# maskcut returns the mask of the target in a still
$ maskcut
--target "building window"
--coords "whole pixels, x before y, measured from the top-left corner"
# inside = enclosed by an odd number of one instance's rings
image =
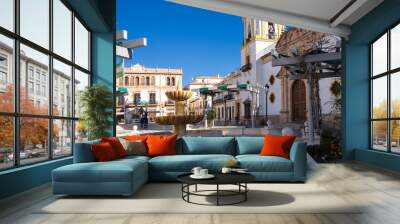
[[[29,66],[29,70],[28,73],[29,79],[33,80],[34,78],[34,70],[32,66]]]
[[[145,78],[146,82],[146,85],[149,86],[150,84],[150,78],[148,77]]]
[[[134,77],[130,77],[129,80],[129,84],[130,86],[134,86]]]
[[[156,104],[156,94],[154,93],[150,93],[149,96],[149,104]]]
[[[170,86],[171,83],[170,78],[171,77],[167,77],[166,80],[166,85],[169,86]]]
[[[143,87],[145,84],[145,78],[146,77],[142,76],[140,82],[140,83]]]
[[[31,81],[29,81],[28,84],[28,88],[29,94],[33,94],[34,92],[34,83]]]
[[[274,23],[268,22],[268,38],[270,39],[274,39],[276,35],[275,34],[275,27]]]
[[[80,115],[79,98],[80,92],[90,85],[90,53],[91,49],[90,38],[90,32],[85,24],[78,17],[65,0],[39,0],[31,1],[25,0],[17,1],[19,12],[15,13],[13,0],[1,0],[1,19],[0,26],[5,29],[0,29],[0,82],[6,81],[7,88],[0,91],[0,122],[2,126],[0,133],[0,170],[6,169],[72,155],[74,143],[80,140],[86,140],[86,132],[78,122]],[[14,81],[14,75],[19,79],[19,85],[17,89]],[[14,69],[18,65],[20,74],[14,74]],[[10,60],[17,57],[18,61]],[[15,128],[20,131],[14,133]],[[16,112],[14,108],[20,108]],[[14,24],[14,20],[19,22]]]
[[[140,93],[134,93],[134,104],[137,105],[139,104],[141,100],[141,96]]]
[[[138,86],[139,86],[140,82],[139,84],[139,77],[135,77],[135,85]]]
[[[175,77],[172,77],[171,80],[171,85],[174,86],[175,86]]]
[[[396,153],[400,153],[400,93],[398,90],[398,86],[400,86],[400,24],[390,29],[376,40],[370,45],[371,57],[370,91],[371,101],[370,129],[371,133],[371,149]]]
[[[125,77],[124,79],[125,81],[124,85],[127,86],[129,85],[129,77]]]

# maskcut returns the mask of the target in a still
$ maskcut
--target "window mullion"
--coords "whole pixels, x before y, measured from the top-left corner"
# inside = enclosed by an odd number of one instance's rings
[[[72,36],[71,41],[71,59],[73,63],[74,66],[71,67],[71,85],[72,97],[71,114],[72,112],[71,117],[75,118],[75,19],[74,21],[75,16],[75,12],[73,11],[72,10],[71,21],[72,26],[71,33]],[[77,121],[73,120],[71,126],[72,124],[71,141],[71,145],[72,155],[74,154],[75,136],[75,130],[76,122]]]
[[[14,111],[17,115],[20,110],[19,104],[20,94],[20,50],[19,41],[16,37],[14,40],[14,69],[13,67],[14,73]],[[14,166],[19,166],[20,162],[19,146],[20,126],[20,118],[14,115],[14,127],[13,132],[14,146]],[[15,0],[14,5],[14,29],[17,34],[19,34],[19,14],[20,2],[19,0]]]
[[[392,74],[388,73],[387,78],[387,84],[388,86],[387,91],[388,89],[387,96],[387,102],[388,118],[390,118],[392,117],[391,106],[391,75]],[[391,143],[392,145],[391,135],[392,121],[389,119],[387,123],[387,136],[388,146],[387,151],[390,152],[391,152]],[[390,30],[388,30],[387,35],[387,71],[390,71]]]
[[[49,82],[48,88],[49,108],[48,112],[50,117],[48,120],[48,145],[49,159],[53,159],[53,122],[52,118],[53,114],[53,93],[52,95],[53,89],[53,59],[52,55],[49,55],[49,63],[48,80],[48,84]],[[53,52],[53,0],[49,0],[49,48],[50,52]]]

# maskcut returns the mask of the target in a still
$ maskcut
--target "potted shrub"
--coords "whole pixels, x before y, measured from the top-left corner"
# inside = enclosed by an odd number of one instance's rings
[[[109,136],[112,134],[108,131],[112,125],[113,109],[114,104],[113,95],[112,91],[106,86],[101,84],[96,84],[85,88],[80,94],[80,106],[82,110],[82,119],[87,128],[89,140],[97,139],[103,137]]]

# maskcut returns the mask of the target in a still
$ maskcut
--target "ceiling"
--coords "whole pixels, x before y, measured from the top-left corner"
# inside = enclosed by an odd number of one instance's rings
[[[378,5],[384,0],[168,0],[171,2],[220,12],[239,16],[250,17],[301,28],[321,32],[333,34],[347,38],[351,31],[350,26]]]

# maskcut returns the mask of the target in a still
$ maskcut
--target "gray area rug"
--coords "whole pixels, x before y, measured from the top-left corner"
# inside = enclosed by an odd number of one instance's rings
[[[69,196],[57,197],[52,201],[41,206],[35,213],[63,214],[95,214],[156,213],[360,213],[360,205],[346,201],[333,193],[316,184],[287,184],[277,183],[267,184],[263,183],[257,184],[249,184],[248,200],[238,205],[224,206],[209,206],[190,204],[182,200],[181,195],[181,185],[176,183],[151,183],[146,185],[138,192],[134,196],[128,197],[73,197]],[[212,204],[215,203],[215,197],[211,196],[205,197],[200,197],[194,196],[190,199],[195,202]],[[201,185],[198,190],[206,190],[215,189],[215,186],[209,185]],[[240,198],[232,197],[225,197],[222,202],[227,203]],[[224,186],[224,189],[231,189],[235,186]]]

